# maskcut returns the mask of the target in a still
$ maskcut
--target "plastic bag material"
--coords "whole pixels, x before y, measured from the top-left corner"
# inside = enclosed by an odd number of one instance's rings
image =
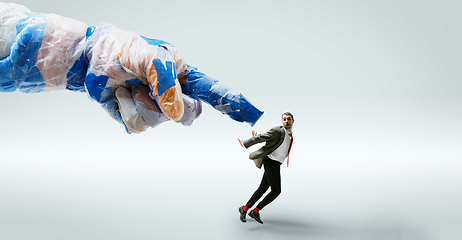
[[[145,131],[149,127],[144,120],[139,112],[137,111],[135,103],[133,99],[130,91],[124,87],[118,87],[115,93],[116,102],[119,104],[119,110],[121,114],[123,120],[126,126],[130,132],[135,133],[139,133]]]
[[[26,18],[31,12],[30,10],[23,6],[10,3],[4,3],[0,2],[0,59],[10,55],[10,51],[11,47],[15,40],[17,33],[17,23],[22,19]]]
[[[201,115],[202,111],[202,106],[201,101],[197,99],[187,95],[183,94],[183,101],[185,108],[183,117],[175,122],[180,123],[185,126],[191,126],[194,120],[198,118]]]
[[[183,88],[186,93],[196,96],[203,101],[206,102],[216,109],[224,114],[228,115],[233,119],[240,122],[245,122],[253,126],[254,126],[259,119],[263,114],[263,112],[259,110],[254,106],[239,92],[220,83],[216,80],[198,71],[194,67],[189,67],[185,72],[185,82]]]
[[[202,109],[201,101],[207,102],[217,110],[237,121],[249,123],[253,126],[263,113],[257,109],[238,92],[223,85],[187,65],[183,57],[173,45],[161,40],[146,38],[135,33],[121,30],[111,24],[104,23],[94,26],[53,14],[34,13],[22,5],[0,3],[0,92],[9,92],[20,91],[28,93],[62,90],[85,92],[89,98],[99,103],[109,114],[114,119],[124,125],[128,132],[138,133],[144,131],[147,127],[155,127],[170,119],[187,126],[200,116]],[[178,76],[184,79],[183,83],[179,82]]]
[[[149,88],[141,84],[137,85],[132,85],[128,88],[122,87],[118,87],[115,93],[115,100],[119,105],[119,111],[121,112],[122,118],[127,127],[130,131],[135,133],[144,131],[147,127],[145,126],[156,127],[162,123],[171,120],[163,114],[157,103],[149,94]],[[174,122],[176,122],[188,126],[192,125],[193,121],[199,117],[202,111],[202,106],[199,100],[183,94],[182,99],[185,106],[185,110],[182,118]]]
[[[156,127],[162,123],[171,120],[163,114],[158,105],[149,95],[150,90],[147,86],[140,84],[131,86],[132,92],[132,97],[135,103],[136,108],[143,118],[147,124],[151,127]]]
[[[27,8],[14,4],[2,4],[0,10],[2,22],[8,24],[4,27],[2,24],[1,38],[4,46],[10,46],[10,49],[3,49],[2,54],[3,57],[0,61],[0,89],[5,92],[13,92],[19,90],[25,92],[42,92],[45,86],[45,82],[36,65],[37,56],[42,42],[43,35],[45,31],[46,21],[46,16],[42,14],[32,14]],[[11,30],[12,23],[15,23],[16,36],[12,39],[11,33],[6,31]]]

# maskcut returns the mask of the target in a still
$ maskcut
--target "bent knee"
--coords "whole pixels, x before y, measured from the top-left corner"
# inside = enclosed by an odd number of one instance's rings
[[[273,188],[272,186],[271,191],[275,193],[273,194],[275,194],[279,195],[281,192],[281,188]]]

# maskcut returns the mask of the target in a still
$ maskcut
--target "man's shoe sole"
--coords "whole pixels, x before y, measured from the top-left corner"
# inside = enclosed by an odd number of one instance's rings
[[[252,215],[254,214],[249,214],[250,217],[253,218],[253,219],[261,224],[263,224],[263,221],[257,219],[257,218]]]

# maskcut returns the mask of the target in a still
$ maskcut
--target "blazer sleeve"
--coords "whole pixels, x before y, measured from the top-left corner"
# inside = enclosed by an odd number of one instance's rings
[[[262,134],[258,134],[244,141],[243,142],[244,147],[248,148],[253,145],[260,143],[269,141],[277,139],[280,135],[280,130],[279,132],[278,127],[273,127],[275,128],[272,128],[268,131],[267,132]]]

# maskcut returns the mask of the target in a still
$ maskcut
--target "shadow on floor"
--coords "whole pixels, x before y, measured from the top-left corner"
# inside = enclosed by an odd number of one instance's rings
[[[427,240],[425,232],[418,230],[397,222],[383,221],[373,221],[366,223],[359,223],[351,222],[347,223],[319,222],[305,220],[271,219],[263,220],[265,224],[260,224],[252,219],[248,219],[249,226],[248,230],[251,235],[258,235],[261,233],[276,236],[283,236],[291,238],[310,239],[330,239],[347,240],[351,239],[364,240],[376,239],[397,240]]]

